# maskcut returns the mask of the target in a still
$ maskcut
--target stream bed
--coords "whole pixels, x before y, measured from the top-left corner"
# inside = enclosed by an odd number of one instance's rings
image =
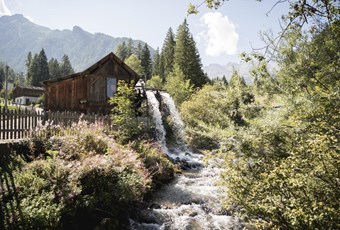
[[[157,190],[147,202],[145,209],[141,210],[137,220],[130,220],[131,225],[131,229],[136,230],[210,230],[241,229],[245,226],[238,219],[229,215],[226,211],[221,208],[222,193],[221,188],[217,185],[220,169],[211,165],[205,167],[201,165],[199,161],[188,162],[189,167],[180,174],[176,176],[173,181]]]

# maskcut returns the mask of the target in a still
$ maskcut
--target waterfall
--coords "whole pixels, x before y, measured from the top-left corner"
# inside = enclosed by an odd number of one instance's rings
[[[172,118],[172,125],[174,133],[178,141],[182,144],[182,146],[185,141],[185,137],[184,124],[175,105],[174,101],[169,94],[165,92],[161,92],[161,95],[163,99],[164,103],[168,108],[171,116]]]
[[[159,102],[152,91],[146,91],[147,99],[151,109],[153,120],[156,126],[156,137],[160,144],[161,144],[162,150],[163,152],[168,153],[168,150],[166,146],[166,137],[165,139],[166,133],[163,125],[161,111],[160,113],[159,106]]]
[[[144,208],[138,210],[138,214],[135,219],[130,219],[130,229],[135,230],[162,230],[167,229],[171,230],[184,229],[242,229],[243,225],[237,217],[233,217],[227,214],[223,208],[221,203],[223,195],[221,188],[218,186],[221,169],[215,166],[222,164],[218,159],[210,159],[205,167],[202,166],[202,156],[188,150],[184,143],[185,139],[184,125],[172,99],[168,93],[161,92],[162,102],[169,110],[170,115],[172,119],[172,126],[174,134],[179,140],[181,147],[168,150],[166,146],[165,133],[162,121],[162,116],[159,107],[159,103],[153,91],[147,91],[147,98],[150,105],[156,129],[157,140],[161,143],[164,152],[184,166],[182,173],[176,176],[174,180],[168,184],[164,185],[151,195]]]

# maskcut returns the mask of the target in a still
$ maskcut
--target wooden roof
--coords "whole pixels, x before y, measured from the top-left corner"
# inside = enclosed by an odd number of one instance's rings
[[[134,76],[136,76],[139,80],[140,76],[133,70],[121,60],[112,52],[110,52],[110,53],[94,64],[86,69],[84,71],[65,76],[60,77],[47,80],[42,82],[44,86],[45,85],[48,85],[46,84],[51,83],[61,81],[72,78],[80,76],[85,76],[93,73],[103,66],[103,65],[112,60],[113,60],[116,62],[129,73]]]

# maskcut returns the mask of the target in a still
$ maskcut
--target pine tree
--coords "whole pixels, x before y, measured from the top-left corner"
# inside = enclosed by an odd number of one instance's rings
[[[141,65],[143,69],[144,74],[147,80],[149,80],[151,77],[152,67],[152,63],[150,51],[147,44],[146,42],[142,50],[141,61]]]
[[[34,54],[33,59],[32,57],[31,63],[27,72],[28,72],[27,75],[29,76],[28,81],[28,85],[34,86],[38,86],[40,81],[39,58],[38,54]]]
[[[138,58],[138,59],[142,60],[143,52],[143,48],[141,43],[138,43],[136,50],[135,48],[135,53]]]
[[[174,59],[174,55],[176,43],[175,40],[175,36],[173,32],[171,27],[170,27],[166,35],[162,49],[161,55],[162,57],[164,68],[164,73],[165,79],[167,75],[173,71]]]
[[[131,38],[129,38],[127,46],[127,58],[128,58],[133,54],[135,53],[135,48],[133,44],[133,42]]]
[[[128,57],[128,52],[127,47],[125,42],[121,42],[123,43],[119,44],[115,52],[116,55],[123,61],[125,61]]]
[[[159,52],[159,48],[157,48],[153,58],[153,62],[152,75],[155,76],[157,75],[161,77],[162,79],[163,84],[164,82],[164,69],[163,60]]]
[[[54,58],[51,58],[49,62],[48,63],[50,75],[50,78],[55,78],[61,76],[60,70],[60,66],[58,60]]]
[[[245,88],[247,86],[243,77],[236,71],[234,71],[231,77],[229,84],[230,87],[237,88]]]
[[[34,54],[33,59],[31,53],[29,53],[26,63],[27,67],[28,67],[27,72],[27,84],[33,86],[41,86],[41,82],[49,79],[50,77],[49,73],[49,69],[46,55],[44,49],[42,49],[39,54]]]
[[[3,68],[0,68],[0,92],[3,88],[3,84],[5,80],[5,72]]]
[[[60,75],[63,76],[69,75],[74,73],[74,71],[70,61],[68,55],[64,54],[62,58],[62,60],[60,66]]]
[[[174,57],[174,63],[178,65],[185,77],[185,79],[189,79],[196,87],[200,87],[209,81],[209,80],[202,70],[202,66],[200,57],[197,49],[196,44],[190,32],[186,19],[185,19],[183,23],[178,27],[176,38],[176,43]]]
[[[39,54],[38,58],[39,66],[39,72],[40,70],[39,77],[39,82],[47,80],[50,78],[48,64],[46,55],[44,49],[42,49]],[[39,85],[40,87],[40,84]]]
[[[31,84],[32,80],[31,71],[29,71],[32,63],[33,58],[32,55],[31,51],[30,51],[27,56],[26,62],[25,62],[27,70],[26,78],[26,82],[29,86]]]

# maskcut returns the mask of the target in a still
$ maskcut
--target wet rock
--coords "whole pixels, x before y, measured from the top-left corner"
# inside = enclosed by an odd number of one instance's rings
[[[190,220],[190,221],[184,228],[184,230],[204,230],[204,228],[197,223],[198,222],[194,220]]]
[[[161,206],[158,204],[157,204],[154,203],[150,205],[149,208],[152,209],[161,209]]]
[[[151,210],[147,210],[140,213],[139,218],[138,217],[140,223],[145,223],[149,224],[152,223],[157,224],[161,224],[162,222],[163,221],[161,216],[160,216],[156,213]]]
[[[190,217],[194,217],[198,215],[198,212],[193,212],[189,214]]]

